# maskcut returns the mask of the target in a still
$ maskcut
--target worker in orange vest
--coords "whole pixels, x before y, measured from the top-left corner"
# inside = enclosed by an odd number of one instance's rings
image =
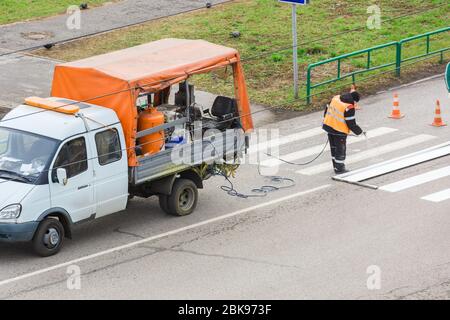
[[[349,93],[335,96],[325,109],[323,124],[323,128],[328,134],[333,165],[336,174],[339,174],[347,172],[345,167],[346,151],[346,145],[347,135],[351,132],[357,135],[364,134],[366,133],[356,124],[355,115],[355,105],[360,99],[360,94],[355,90],[353,90]]]

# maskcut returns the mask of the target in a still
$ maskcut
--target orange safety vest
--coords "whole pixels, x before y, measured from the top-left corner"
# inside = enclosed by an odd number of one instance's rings
[[[345,111],[349,109],[355,107],[351,104],[345,103],[340,100],[340,96],[338,95],[333,98],[328,108],[323,123],[327,125],[335,130],[346,134],[350,134],[350,130],[346,123],[346,119],[344,115]]]

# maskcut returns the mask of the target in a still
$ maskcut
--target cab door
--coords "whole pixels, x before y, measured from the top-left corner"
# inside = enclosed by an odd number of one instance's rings
[[[93,182],[94,176],[92,161],[92,154],[88,146],[86,135],[80,135],[80,136],[72,138],[61,145],[54,160],[49,173],[49,177],[51,200],[51,204],[52,208],[62,208],[68,212],[73,222],[77,222],[89,218],[94,215],[95,211],[94,192]],[[66,169],[68,179],[66,185],[58,183],[56,172],[57,167]]]
[[[94,153],[92,164],[95,172],[94,183],[94,196],[96,204],[96,217],[100,217],[126,209],[128,198],[128,163],[121,125],[117,125],[93,131],[89,133],[90,144]]]

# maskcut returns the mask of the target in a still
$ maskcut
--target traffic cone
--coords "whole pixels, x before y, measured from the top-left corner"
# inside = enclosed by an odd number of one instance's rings
[[[433,123],[430,125],[437,127],[446,126],[446,124],[442,121],[440,105],[440,101],[438,99],[436,102],[435,115]]]
[[[357,85],[353,84],[351,86],[350,94],[351,93],[355,91],[356,91],[356,86]],[[358,103],[355,103],[354,105],[356,110],[361,110],[361,108]]]
[[[401,114],[399,107],[399,100],[398,95],[396,92],[394,95],[393,108],[390,116],[389,117],[389,118],[396,119],[400,119],[404,117],[404,114]]]

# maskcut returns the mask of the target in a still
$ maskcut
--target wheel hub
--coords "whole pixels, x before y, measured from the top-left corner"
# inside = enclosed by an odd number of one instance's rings
[[[191,205],[192,206],[194,199],[192,190],[188,189],[186,189],[182,191],[179,198],[179,204],[181,208],[185,210],[190,209]]]
[[[60,240],[60,236],[58,230],[57,230],[54,228],[49,228],[47,232],[44,237],[44,244],[48,247],[54,247],[58,244]]]

